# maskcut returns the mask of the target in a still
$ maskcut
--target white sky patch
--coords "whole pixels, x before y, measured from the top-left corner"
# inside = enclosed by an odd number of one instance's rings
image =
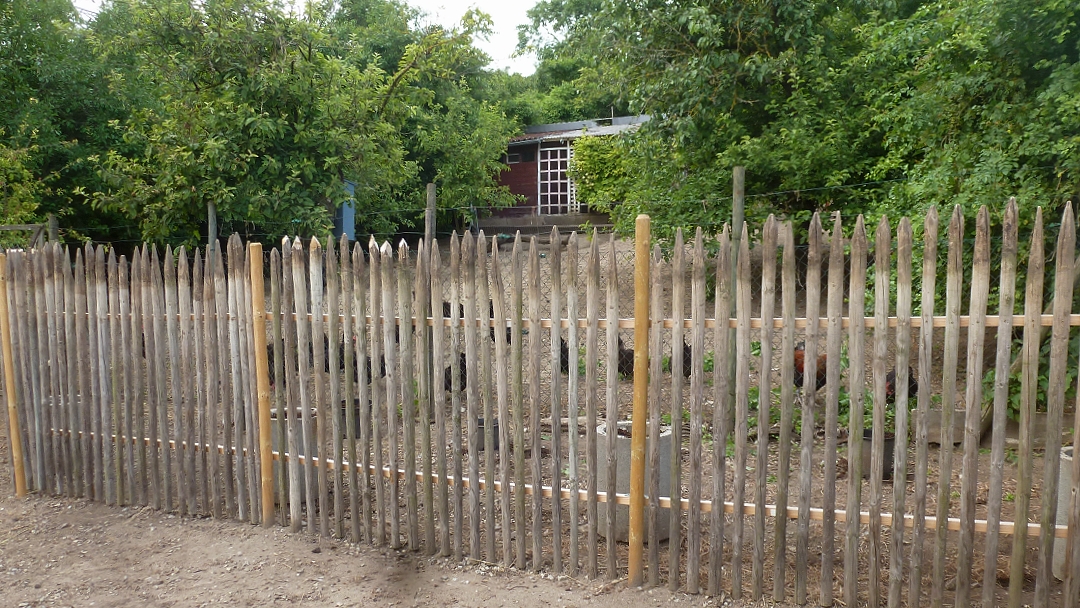
[[[518,41],[517,26],[527,23],[527,12],[534,4],[536,0],[408,0],[409,3],[427,14],[427,19],[449,28],[457,26],[465,12],[471,8],[476,8],[490,16],[494,23],[491,34],[487,40],[477,39],[474,43],[491,57],[491,62],[488,67],[494,69],[504,69],[524,75],[531,75],[535,70],[535,56],[512,57]],[[75,7],[86,17],[99,10],[102,0],[74,0]],[[299,0],[292,0],[294,5],[300,4]]]

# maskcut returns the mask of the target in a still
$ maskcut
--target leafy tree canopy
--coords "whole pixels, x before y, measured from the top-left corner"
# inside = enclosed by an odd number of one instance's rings
[[[360,232],[393,233],[421,218],[425,182],[437,183],[445,220],[460,217],[463,208],[511,203],[512,196],[496,182],[506,141],[514,130],[507,74],[485,70],[488,59],[471,42],[490,29],[490,18],[471,10],[453,30],[423,24],[421,14],[399,0],[353,0],[309,2],[300,16],[280,0],[111,0],[87,24],[81,21],[68,0],[13,0],[0,7],[0,75],[7,85],[0,90],[0,114],[7,189],[26,184],[12,217],[60,211],[67,236],[197,243],[205,233],[208,208],[214,208],[223,231],[240,230],[250,238],[273,240],[284,234],[322,234],[345,197],[344,181],[354,182]]]
[[[730,216],[730,174],[734,165],[747,166],[747,216],[753,227],[772,212],[805,222],[814,210],[889,216],[918,215],[931,205],[961,205],[970,216],[983,203],[998,211],[1014,194],[1022,202],[1024,222],[1032,218],[1036,204],[1047,207],[1051,218],[1080,188],[1076,149],[1080,136],[1077,4],[1063,0],[957,0],[890,2],[795,0],[602,0],[578,4],[553,0],[534,12],[536,31],[551,31],[563,37],[545,47],[563,58],[582,59],[575,49],[597,44],[586,74],[598,89],[620,92],[632,110],[655,117],[634,135],[614,142],[618,153],[578,156],[576,172],[584,177],[612,171],[589,164],[593,158],[617,162],[618,188],[602,180],[599,192],[586,180],[578,194],[602,201],[616,191],[621,197],[612,208],[618,225],[627,230],[638,211],[650,213],[661,236],[678,227],[702,226],[716,231]]]

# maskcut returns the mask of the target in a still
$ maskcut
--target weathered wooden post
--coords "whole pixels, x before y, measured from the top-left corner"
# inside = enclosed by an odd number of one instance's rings
[[[262,524],[265,528],[271,526],[274,521],[273,471],[269,379],[265,326],[265,292],[263,270],[262,243],[253,242],[248,244],[252,303],[252,314],[259,421],[259,454],[261,465]]]
[[[5,389],[9,423],[9,434],[11,445],[12,463],[17,497],[24,497],[27,493],[25,467],[23,460],[23,451],[15,393],[15,377],[7,294],[7,277],[6,254],[0,252],[0,335],[2,335],[2,347]]]
[[[628,582],[631,587],[641,586],[643,572],[644,504],[646,428],[649,354],[648,335],[650,324],[650,258],[649,254],[651,221],[649,215],[641,214],[636,218],[635,249],[635,324],[633,410],[631,436],[631,460],[629,530]]]

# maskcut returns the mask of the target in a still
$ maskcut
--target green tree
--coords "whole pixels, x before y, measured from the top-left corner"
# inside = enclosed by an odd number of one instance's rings
[[[731,166],[747,166],[747,216],[753,229],[770,212],[805,222],[814,210],[894,216],[920,214],[930,205],[962,205],[969,215],[984,203],[997,210],[1014,194],[1021,200],[1026,220],[1040,203],[1053,215],[1067,199],[1076,200],[1080,183],[1077,162],[1080,34],[1075,26],[1078,6],[1062,0],[955,0],[869,4],[856,1],[827,3],[816,0],[676,0],[603,0],[586,22],[603,34],[605,86],[626,91],[632,110],[654,116],[636,134],[617,143],[627,181],[624,204],[613,208],[618,226],[627,230],[636,212],[650,212],[661,237],[677,227],[702,226],[715,232],[730,216]],[[584,175],[600,171],[579,157],[576,169]],[[587,184],[578,195],[590,197]]]
[[[405,110],[391,78],[375,64],[363,69],[323,51],[328,39],[312,22],[286,15],[279,4],[253,0],[219,0],[201,3],[134,0],[124,7],[131,12],[131,31],[98,41],[104,54],[121,53],[135,59],[134,71],[114,77],[117,86],[123,86],[122,78],[132,78],[155,93],[152,101],[118,125],[135,154],[111,151],[101,159],[101,172],[109,187],[95,196],[100,207],[118,210],[139,224],[144,239],[194,242],[199,239],[209,206],[213,205],[225,229],[244,229],[249,235],[276,238],[283,234],[325,233],[333,209],[344,201],[344,179],[355,180],[358,211],[376,226],[385,205],[385,193],[409,178],[416,168],[406,160],[394,122]]]
[[[67,236],[93,235],[102,239],[125,239],[133,235],[117,217],[92,209],[84,193],[98,190],[101,184],[89,157],[122,144],[119,136],[107,123],[127,115],[120,99],[108,91],[105,75],[106,68],[94,53],[87,34],[69,0],[11,0],[0,5],[0,127],[8,153],[18,155],[21,169],[29,172],[37,186],[32,192],[36,212],[27,221],[40,219],[48,212],[59,214]]]
[[[514,201],[506,188],[497,186],[497,176],[505,167],[501,161],[509,137],[516,131],[516,123],[505,115],[507,75],[483,69],[490,59],[472,44],[473,37],[489,34],[492,22],[486,14],[468,10],[457,27],[449,30],[437,25],[414,26],[422,14],[403,4],[387,0],[347,0],[330,13],[337,39],[357,41],[367,52],[347,55],[350,61],[365,62],[376,58],[380,65],[395,65],[398,75],[408,75],[408,80],[397,85],[408,109],[400,125],[406,158],[417,166],[415,176],[400,187],[396,193],[403,211],[395,217],[402,224],[415,224],[422,216],[415,210],[424,206],[426,182],[438,184],[438,205],[444,212],[440,224],[470,216],[469,209],[504,206]]]

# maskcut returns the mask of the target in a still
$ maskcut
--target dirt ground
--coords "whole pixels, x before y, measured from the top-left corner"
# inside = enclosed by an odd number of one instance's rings
[[[356,606],[589,606],[631,608],[665,605],[736,607],[743,604],[726,599],[672,593],[664,589],[628,589],[625,579],[611,582],[533,574],[482,563],[463,563],[292,533],[280,526],[267,529],[233,521],[187,518],[148,509],[111,507],[90,501],[32,496],[27,499],[14,498],[7,444],[3,440],[0,455],[0,605],[23,608],[54,606],[160,606],[191,608],[215,605],[242,606],[282,605],[319,607]]]

